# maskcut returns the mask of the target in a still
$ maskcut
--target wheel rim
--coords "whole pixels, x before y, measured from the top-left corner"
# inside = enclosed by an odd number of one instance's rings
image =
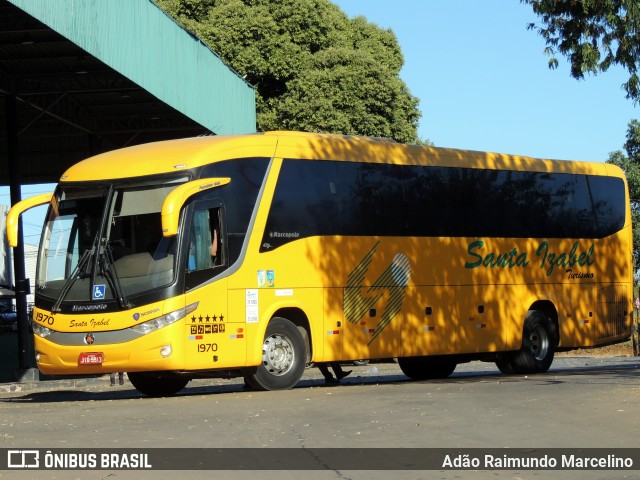
[[[530,335],[530,345],[531,351],[535,359],[539,361],[545,359],[548,353],[549,349],[549,338],[547,333],[545,329],[542,325],[536,325],[533,329]]]
[[[273,334],[266,338],[263,345],[263,357],[262,355],[263,365],[267,371],[276,376],[282,376],[289,372],[294,364],[295,356],[295,351],[293,343],[287,336],[280,334]]]

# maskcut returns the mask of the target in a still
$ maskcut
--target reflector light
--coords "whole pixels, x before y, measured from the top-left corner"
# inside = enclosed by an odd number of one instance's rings
[[[163,358],[169,357],[172,353],[172,349],[170,345],[165,345],[167,346],[163,346],[160,350],[160,353]]]

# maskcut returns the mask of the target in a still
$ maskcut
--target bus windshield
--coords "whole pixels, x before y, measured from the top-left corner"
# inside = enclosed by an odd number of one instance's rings
[[[36,284],[37,293],[54,300],[58,306],[63,302],[120,301],[125,308],[124,298],[171,284],[174,278],[176,243],[176,237],[163,237],[161,227],[161,209],[163,201],[171,190],[177,186],[177,181],[133,186],[59,186],[46,222],[40,253]]]

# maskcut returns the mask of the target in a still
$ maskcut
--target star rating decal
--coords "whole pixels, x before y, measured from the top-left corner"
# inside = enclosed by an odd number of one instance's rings
[[[222,315],[216,316],[215,314],[211,316],[207,315],[203,316],[202,315],[196,316],[195,315],[191,317],[192,324],[201,323],[206,323],[210,324],[211,323],[224,322],[224,315],[220,314]]]

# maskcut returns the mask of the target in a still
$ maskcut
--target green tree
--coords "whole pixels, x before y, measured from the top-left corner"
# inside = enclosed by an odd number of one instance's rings
[[[610,154],[607,163],[615,164],[623,169],[626,175],[630,193],[633,227],[634,263],[635,270],[640,269],[640,122],[637,120],[631,120],[628,125],[626,141],[623,147],[625,151],[615,151]]]
[[[570,62],[571,76],[577,79],[583,79],[586,73],[596,74],[607,71],[612,65],[619,65],[628,71],[629,79],[623,85],[627,97],[636,103],[640,102],[640,79],[638,75],[640,64],[640,2],[636,0],[520,0],[524,3],[531,5],[535,14],[540,18],[542,25],[530,24],[528,28],[536,30],[545,39],[547,46],[545,52],[550,56],[549,65],[552,69],[558,67],[557,53],[564,55]]]
[[[160,7],[200,38],[228,64],[256,88],[257,121],[259,130],[289,129],[316,132],[390,137],[402,143],[429,143],[418,138],[417,129],[420,114],[417,98],[413,96],[399,76],[404,59],[393,31],[382,29],[360,17],[349,19],[337,6],[326,0],[155,0]]]

